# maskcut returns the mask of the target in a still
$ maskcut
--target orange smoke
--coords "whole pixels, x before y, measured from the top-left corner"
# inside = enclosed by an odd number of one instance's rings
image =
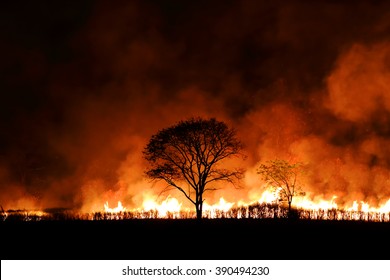
[[[390,86],[389,82],[390,76],[390,44],[386,42],[378,44],[370,45],[355,44],[338,59],[335,69],[328,78],[327,82],[329,97],[326,106],[339,117],[354,122],[369,122],[376,118],[381,118],[381,114],[390,110]]]
[[[307,195],[302,203],[308,207],[337,204],[338,208],[353,207],[355,201],[363,208],[387,205],[390,194],[390,80],[389,7],[389,3],[370,3],[361,0],[353,6],[336,1],[278,3],[259,1],[233,1],[223,6],[203,0],[197,4],[183,3],[173,10],[164,1],[134,1],[108,5],[103,2],[88,4],[81,18],[73,19],[74,14],[64,16],[72,27],[68,33],[53,36],[50,30],[37,28],[50,26],[55,16],[39,17],[33,12],[23,13],[18,6],[6,6],[15,17],[6,17],[12,22],[0,48],[5,55],[1,66],[0,85],[5,98],[1,104],[0,133],[0,205],[5,209],[42,209],[54,207],[70,208],[85,213],[104,210],[105,202],[110,209],[120,201],[126,209],[150,208],[148,201],[161,205],[168,196],[184,209],[193,206],[175,190],[162,192],[165,184],[150,182],[143,176],[147,164],[142,158],[142,150],[152,135],[161,129],[192,116],[215,117],[236,129],[239,137],[245,145],[246,161],[229,161],[226,166],[246,169],[245,177],[239,186],[218,184],[219,190],[205,194],[205,204],[211,207],[224,203],[238,205],[261,201],[269,195],[256,170],[260,162],[277,158],[304,163],[308,170],[300,182]],[[34,24],[19,25],[27,17],[31,17]],[[52,9],[66,13],[77,9]]]

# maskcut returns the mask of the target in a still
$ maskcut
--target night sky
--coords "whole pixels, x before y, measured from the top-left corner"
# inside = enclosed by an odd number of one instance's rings
[[[157,194],[158,190],[146,183],[144,176],[145,163],[142,158],[142,150],[151,136],[160,129],[192,116],[215,117],[237,130],[239,137],[245,145],[248,158],[240,165],[247,170],[241,191],[230,187],[214,193],[206,201],[213,202],[222,196],[228,201],[257,199],[261,193],[261,181],[256,169],[261,161],[277,158],[304,162],[310,168],[303,185],[313,199],[328,199],[337,194],[339,205],[362,199],[376,207],[390,198],[390,1],[218,1],[145,0],[141,1],[87,1],[3,1],[0,5],[0,205],[5,209],[28,209],[60,207],[89,211],[109,200],[112,204],[119,200],[128,207],[139,207],[147,194]]]

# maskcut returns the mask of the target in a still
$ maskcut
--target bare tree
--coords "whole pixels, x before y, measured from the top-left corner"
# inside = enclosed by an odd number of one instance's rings
[[[292,164],[284,160],[277,159],[273,160],[270,160],[265,163],[260,165],[257,171],[257,173],[261,175],[263,180],[278,194],[281,201],[287,201],[288,205],[288,211],[291,215],[291,207],[292,201],[295,196],[302,196],[306,194],[303,192],[301,187],[298,183],[298,179],[299,175],[303,174],[303,167],[302,163],[294,163]]]
[[[179,122],[172,126],[161,130],[151,137],[143,152],[145,158],[150,165],[146,172],[147,176],[152,179],[165,181],[167,184],[167,188],[175,188],[181,192],[187,199],[193,203],[196,209],[196,215],[197,219],[201,219],[204,199],[203,196],[206,191],[216,190],[212,183],[218,181],[226,181],[234,184],[234,179],[242,179],[243,169],[227,170],[219,164],[226,159],[233,156],[240,156],[244,157],[241,152],[243,148],[242,144],[236,137],[235,131],[231,129],[223,122],[218,121],[214,118],[208,119],[203,119],[198,117]]]

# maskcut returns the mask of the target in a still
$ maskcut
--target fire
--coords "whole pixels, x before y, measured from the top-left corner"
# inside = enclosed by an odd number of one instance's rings
[[[363,201],[355,201],[348,207],[340,208],[336,202],[337,196],[333,196],[330,200],[321,199],[315,202],[308,197],[294,197],[293,206],[301,212],[301,218],[343,220],[343,219],[362,220],[371,220],[390,221],[390,199],[380,207],[376,208]],[[283,217],[286,213],[286,209],[280,207],[278,199],[278,191],[274,192],[270,190],[266,190],[258,200],[247,202],[240,201],[239,203],[229,202],[222,197],[214,204],[203,203],[203,217],[208,218],[258,218]],[[114,219],[120,219],[119,213],[133,212],[138,214],[130,216],[134,218],[195,218],[195,214],[193,209],[186,207],[176,198],[169,196],[159,204],[154,198],[146,198],[143,203],[141,208],[137,208],[130,211],[119,201],[117,207],[113,208],[109,208],[108,201],[104,205],[105,213],[115,215]]]
[[[46,218],[48,218],[48,214],[40,210],[16,210],[6,211],[2,210],[0,217],[1,220],[4,221],[8,219],[16,219],[24,221],[40,221]]]
[[[110,213],[116,213],[125,212],[126,210],[126,208],[122,206],[122,205],[121,201],[118,201],[118,203],[117,207],[113,208],[110,208],[107,200],[105,204],[104,203],[104,208],[105,212]]]
[[[333,196],[330,200],[321,199],[315,202],[306,197],[295,197],[293,203],[293,207],[299,211],[299,218],[304,219],[341,220],[358,220],[369,221],[390,222],[390,199],[378,207],[372,207],[368,202],[354,200],[349,206],[339,207],[336,202],[337,196]],[[286,217],[287,212],[287,208],[276,199],[278,196],[270,191],[267,191],[262,194],[260,199],[248,202],[240,201],[236,203],[227,201],[222,197],[214,204],[203,203],[203,218],[234,218],[238,219],[245,218],[252,218],[257,219]],[[86,215],[74,216],[83,219],[91,219],[95,220],[108,219],[132,219],[137,218],[141,219],[166,218],[197,218],[193,208],[184,207],[182,203],[177,199],[173,197],[168,197],[159,204],[155,199],[150,198],[146,198],[143,203],[141,208],[137,208],[130,210],[122,205],[120,200],[115,208],[110,208],[107,201],[104,205],[104,212],[87,213]],[[42,211],[3,211],[1,217],[3,221],[16,218],[25,221],[38,221],[44,219],[50,219],[50,214]]]
[[[359,202],[355,200],[352,205],[352,206],[347,209],[349,211],[357,211],[368,212],[385,213],[390,212],[390,198],[386,203],[379,207],[378,208],[372,207],[366,202],[362,201]]]
[[[235,203],[231,203],[226,201],[222,196],[219,201],[216,204],[210,205],[206,203],[203,204],[204,215],[207,215],[208,218],[217,218],[220,211],[221,212],[227,212],[232,208]]]
[[[353,220],[390,222],[390,199],[378,207],[371,206],[368,202],[355,200],[349,205],[345,205],[341,207],[336,203],[337,195],[328,200],[324,199],[312,199],[308,195],[303,197],[294,197],[292,205],[298,212],[301,219]],[[260,196],[260,198],[252,201],[246,201],[241,200],[237,202],[228,201],[222,197],[215,203],[211,204],[203,202],[203,218],[234,218],[238,219],[245,218],[252,218],[257,219],[286,217],[287,211],[287,207],[278,200],[278,191],[265,190]],[[145,197],[141,207],[131,209],[124,207],[121,201],[117,201],[117,206],[113,208],[109,207],[108,200],[104,204],[104,212],[87,213],[85,216],[77,216],[82,219],[92,219],[96,220],[107,219],[131,219],[138,218],[143,219],[164,218],[196,218],[196,214],[193,207],[182,206],[184,205],[176,198],[169,196],[164,200],[158,203],[155,198]],[[25,221],[49,219],[51,215],[42,211],[3,211],[1,217],[2,221],[17,218]]]
[[[234,204],[234,203],[227,202],[222,196],[218,202],[218,203],[211,205],[204,203],[203,208],[206,211],[218,211],[216,210],[223,211],[227,211],[231,209]]]
[[[144,201],[143,206],[143,210],[145,211],[149,211],[153,210],[157,211],[158,215],[159,218],[163,218],[168,217],[169,212],[170,213],[178,213],[181,211],[182,203],[178,203],[180,202],[175,198],[168,196],[168,198],[164,200],[161,204],[156,203],[156,201],[152,199],[148,199]]]
[[[386,212],[390,212],[390,198],[386,203],[379,208],[379,212],[386,213]]]
[[[277,191],[272,191],[268,189],[264,191],[262,195],[258,201],[258,203],[273,203],[277,202],[279,195],[279,193],[280,189],[276,190]]]
[[[313,210],[319,210],[321,209],[326,210],[333,209],[337,209],[338,207],[337,203],[334,200],[338,197],[334,195],[330,201],[324,200],[320,200],[320,201],[316,203],[312,201],[307,198],[299,199],[301,198],[296,198],[297,202],[294,203],[294,207],[295,206],[298,208]]]

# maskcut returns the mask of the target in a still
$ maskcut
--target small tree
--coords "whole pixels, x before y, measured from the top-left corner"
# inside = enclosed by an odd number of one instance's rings
[[[180,121],[175,125],[161,130],[152,136],[143,153],[150,166],[145,173],[149,178],[157,180],[162,180],[166,182],[168,188],[172,187],[178,190],[190,201],[195,205],[197,218],[201,220],[204,199],[203,196],[206,191],[216,190],[212,183],[218,181],[227,181],[233,184],[234,178],[238,179],[242,177],[243,171],[239,169],[233,170],[224,169],[219,164],[229,157],[242,155],[242,144],[236,137],[235,131],[231,129],[224,123],[212,118],[207,120],[200,118],[192,118],[185,121]]]
[[[270,160],[265,163],[260,165],[257,171],[257,173],[261,175],[263,180],[269,185],[270,185],[273,191],[277,192],[281,201],[287,201],[288,205],[288,213],[291,214],[291,207],[292,201],[295,196],[301,196],[305,195],[297,181],[298,177],[303,173],[303,167],[302,163],[297,163],[291,164],[284,160],[277,159],[275,160]]]

